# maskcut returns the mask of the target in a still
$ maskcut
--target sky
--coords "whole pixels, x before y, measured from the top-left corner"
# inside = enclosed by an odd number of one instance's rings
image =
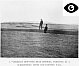
[[[32,22],[39,23],[40,19],[42,18],[45,24],[46,23],[51,23],[54,24],[52,23],[63,24],[78,24],[79,20],[79,17],[77,16],[63,16],[63,0],[5,0],[7,1],[3,0],[1,1],[0,2],[0,21],[3,22]]]

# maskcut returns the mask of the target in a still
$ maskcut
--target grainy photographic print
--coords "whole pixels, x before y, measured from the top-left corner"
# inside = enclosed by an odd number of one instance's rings
[[[62,5],[63,1],[61,0],[28,0],[24,1],[25,0],[21,1],[2,1],[0,2],[1,12],[1,21],[2,19],[1,26],[1,58],[78,58],[78,24],[74,24],[77,22],[79,22],[79,18],[75,16],[74,17],[68,16],[63,16],[63,12]]]
[[[78,31],[77,27],[79,26],[76,25],[70,25],[54,24],[45,24],[47,25],[42,24],[46,27],[42,27],[42,29],[39,29],[39,24],[37,23],[1,23],[1,57],[21,57],[32,58],[30,57],[37,58],[77,58],[78,56]]]

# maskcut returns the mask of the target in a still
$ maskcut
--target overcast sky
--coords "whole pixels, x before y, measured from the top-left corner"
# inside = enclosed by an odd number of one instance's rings
[[[63,16],[63,0],[12,0],[4,1],[4,0],[0,2],[0,18],[1,22],[27,22],[31,21],[35,22],[39,22],[41,18],[44,20],[44,23],[56,23],[61,24],[59,23],[67,24],[65,23],[70,24],[72,23],[73,24],[77,24],[79,21],[79,17],[74,16],[70,17],[72,16]]]

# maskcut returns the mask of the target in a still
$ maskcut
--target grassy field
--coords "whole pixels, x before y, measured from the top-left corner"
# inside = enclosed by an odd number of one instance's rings
[[[38,30],[39,28],[39,24],[35,23],[2,23],[1,26],[1,57],[11,57],[15,58],[19,57],[20,59],[20,57],[25,58],[77,58],[78,56],[78,31],[77,26],[67,25],[48,24],[48,29],[47,33],[43,33],[45,32],[42,30]],[[44,23],[43,28],[45,25]]]
[[[11,30],[7,31],[8,30],[4,31],[6,30],[2,31],[1,32],[1,57],[20,57],[24,58],[22,57],[31,58],[77,58],[78,56],[78,36],[76,35],[72,35],[60,34],[46,33],[40,32],[41,33],[37,32],[19,31],[9,31]]]

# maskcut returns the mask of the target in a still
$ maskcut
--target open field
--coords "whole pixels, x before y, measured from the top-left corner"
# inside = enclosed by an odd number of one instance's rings
[[[61,30],[61,34],[57,33],[57,31],[53,33],[53,31],[54,30],[47,31],[49,32],[47,33],[43,33],[43,30],[39,31],[38,29],[34,30],[36,29],[31,29],[31,31],[28,29],[24,29],[26,30],[20,29],[22,30],[18,29],[17,30],[15,29],[11,29],[7,28],[9,29],[2,28],[1,31],[1,57],[12,57],[16,58],[14,57],[18,58],[16,57],[29,58],[78,58],[78,37],[77,33],[74,32],[74,36],[72,33],[71,35],[72,31],[69,35],[69,32],[68,34],[62,33],[62,32]],[[51,31],[52,31],[52,33],[50,32]]]

